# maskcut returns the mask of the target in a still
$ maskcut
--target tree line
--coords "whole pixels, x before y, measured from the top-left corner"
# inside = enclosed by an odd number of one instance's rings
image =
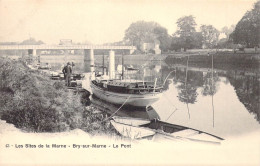
[[[163,27],[159,24],[155,22],[151,22],[139,21],[133,23],[126,29],[125,34],[123,41],[118,43],[122,44],[133,45],[140,49],[143,43],[160,42],[160,49],[165,52],[171,50],[176,50],[174,51],[182,50],[186,51],[187,49],[202,48],[233,48],[235,44],[239,44],[245,47],[259,47],[260,31],[260,1],[257,1],[254,5],[252,10],[246,12],[245,14],[237,24],[236,26],[233,25],[229,27],[225,26],[221,30],[217,30],[213,25],[201,25],[198,31],[196,31],[197,25],[195,17],[191,15],[182,17],[177,20],[177,28],[176,32],[169,36],[167,29]]]
[[[0,42],[0,45],[38,45],[45,44],[43,41],[39,40],[38,41],[34,38],[30,37],[30,38],[25,40],[21,42]]]
[[[118,42],[110,43],[106,43],[106,45],[131,45],[136,46],[138,50],[141,50],[142,44],[145,43],[160,43],[160,49],[164,52],[170,51],[174,50],[175,51],[200,48],[232,48],[237,47],[237,43],[242,47],[246,47],[251,48],[260,46],[260,0],[254,3],[252,10],[246,12],[239,22],[235,25],[231,25],[230,27],[225,26],[220,30],[216,29],[213,25],[202,25],[198,28],[194,16],[190,15],[179,18],[176,23],[177,24],[177,28],[176,32],[171,35],[168,34],[168,30],[166,28],[155,22],[138,21],[133,23],[125,30],[125,34],[123,40]],[[0,42],[0,45],[11,44],[19,44],[23,45],[34,44],[45,44],[40,40],[38,41],[33,38],[30,38],[20,43],[14,42]]]

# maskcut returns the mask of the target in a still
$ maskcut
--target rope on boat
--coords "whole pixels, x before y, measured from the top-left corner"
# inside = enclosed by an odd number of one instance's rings
[[[165,121],[167,122],[168,120],[178,109],[176,108],[172,113]]]
[[[166,94],[163,93],[163,97],[164,95],[165,97],[174,108],[175,106],[175,109],[166,120],[166,121],[179,109],[174,105],[173,105],[169,98],[168,98]]]
[[[102,121],[105,121],[109,119],[117,113],[125,104],[129,99],[130,98],[132,94],[131,93],[128,97],[120,107],[112,114],[110,115],[112,116],[110,116],[104,120]]]
[[[176,70],[172,70],[172,72],[171,70],[165,79],[163,83],[163,87],[164,86],[168,78],[173,71],[177,71]]]

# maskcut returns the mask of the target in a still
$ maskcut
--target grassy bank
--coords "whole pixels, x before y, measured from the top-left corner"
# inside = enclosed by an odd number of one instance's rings
[[[103,121],[107,115],[103,112],[99,112],[96,108],[90,106],[86,107],[84,98],[87,94],[76,93],[66,88],[63,81],[55,81],[51,80],[46,76],[37,71],[29,69],[23,61],[15,61],[5,58],[0,57],[0,117],[8,123],[12,123],[17,127],[26,131],[33,132],[55,132],[66,131],[77,128],[83,129],[83,130],[93,134],[111,132],[113,130],[107,121]]]

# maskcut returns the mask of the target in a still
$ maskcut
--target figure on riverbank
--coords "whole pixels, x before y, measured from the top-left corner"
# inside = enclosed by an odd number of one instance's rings
[[[62,72],[63,72],[66,83],[66,86],[70,86],[71,85],[71,81],[72,69],[70,62],[68,62],[66,66],[63,68]]]

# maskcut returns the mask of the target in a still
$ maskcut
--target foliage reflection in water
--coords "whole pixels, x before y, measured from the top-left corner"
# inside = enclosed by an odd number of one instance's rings
[[[189,64],[187,75],[186,72],[187,66],[184,64],[168,64],[163,61],[139,60],[125,60],[125,65],[130,65],[141,70],[133,74],[135,79],[140,79],[153,80],[156,76],[162,83],[169,73],[173,71],[169,78],[173,82],[166,84],[167,90],[163,93],[163,97],[157,102],[153,104],[154,109],[160,116],[162,120],[166,120],[171,123],[183,125],[201,130],[224,137],[233,135],[237,135],[257,130],[260,130],[259,85],[259,70],[257,67],[243,66],[239,66],[218,64],[214,64],[213,78],[211,64]],[[121,111],[121,115],[134,117],[149,118],[144,109],[140,109],[124,107]],[[75,68],[77,72],[84,73],[86,65],[81,61],[75,61]],[[58,63],[57,59],[54,64],[50,63],[55,69],[59,70],[64,62]],[[121,64],[120,57],[116,58],[116,67]],[[102,61],[95,60],[95,65],[102,65]],[[109,107],[109,103],[103,103],[103,107]],[[120,106],[112,106],[115,110]],[[43,59],[43,63],[49,61]],[[215,121],[213,126],[213,115]],[[93,101],[98,100],[93,97]],[[105,63],[107,65],[107,58]]]

